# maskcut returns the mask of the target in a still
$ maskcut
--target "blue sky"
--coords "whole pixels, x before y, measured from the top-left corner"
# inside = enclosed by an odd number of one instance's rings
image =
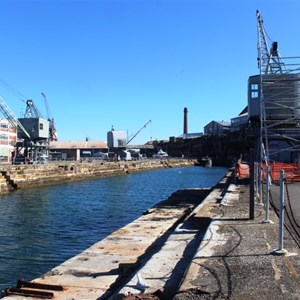
[[[26,106],[26,99],[32,99],[45,118],[47,114],[41,91],[46,94],[49,107],[50,117],[54,118],[60,141],[79,141],[87,139],[106,142],[106,135],[112,126],[117,130],[127,131],[129,138],[151,120],[150,124],[140,132],[130,144],[138,144],[157,139],[166,139],[183,133],[183,108],[188,107],[189,133],[202,132],[204,126],[212,120],[229,121],[247,105],[247,81],[249,76],[258,74],[257,59],[257,30],[256,9],[260,11],[267,31],[271,39],[279,42],[279,50],[282,56],[300,56],[299,1],[225,1],[151,0],[145,1],[49,0],[32,1],[0,0],[1,36],[0,59],[0,95],[18,118],[23,116]]]

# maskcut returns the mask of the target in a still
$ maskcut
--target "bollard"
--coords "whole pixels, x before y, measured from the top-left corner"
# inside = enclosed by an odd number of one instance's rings
[[[284,191],[285,184],[284,181],[284,170],[280,170],[280,211],[279,230],[279,247],[278,249],[273,251],[274,254],[280,255],[284,255],[288,252],[283,248],[284,226],[284,216],[285,210]]]

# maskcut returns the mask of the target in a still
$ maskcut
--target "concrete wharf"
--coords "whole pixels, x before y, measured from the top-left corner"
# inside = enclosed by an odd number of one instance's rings
[[[139,218],[72,258],[32,281],[33,283],[51,285],[62,290],[47,290],[49,298],[64,300],[99,299],[174,299],[178,300],[189,299],[300,299],[300,267],[299,248],[287,231],[284,240],[286,255],[275,255],[273,250],[278,247],[278,220],[273,210],[269,212],[273,223],[264,223],[264,207],[256,205],[254,221],[249,219],[249,187],[246,181],[235,181],[231,170],[225,176],[213,189],[190,189],[177,191],[166,200],[148,210]],[[37,297],[15,295],[11,294],[3,299],[37,299]],[[25,285],[19,290],[34,291],[41,291],[41,285],[39,288],[29,287]]]

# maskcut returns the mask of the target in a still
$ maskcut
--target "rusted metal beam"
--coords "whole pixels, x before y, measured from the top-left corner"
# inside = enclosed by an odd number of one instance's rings
[[[19,279],[17,282],[17,288],[27,287],[28,288],[37,289],[48,290],[61,291],[63,290],[63,286],[59,285],[41,284],[42,283],[28,282]]]
[[[29,297],[33,297],[46,299],[50,299],[54,297],[54,295],[52,292],[48,292],[36,290],[32,290],[20,288],[8,288],[4,290],[4,296],[17,295]]]

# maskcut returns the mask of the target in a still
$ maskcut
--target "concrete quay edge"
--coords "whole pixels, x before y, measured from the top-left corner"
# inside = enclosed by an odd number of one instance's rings
[[[93,245],[78,255],[69,259],[42,276],[33,280],[36,283],[61,286],[65,289],[62,291],[53,291],[54,299],[98,299],[106,294],[109,289],[113,286],[120,276],[120,272],[127,272],[131,268],[135,268],[139,263],[139,258],[143,256],[154,243],[167,231],[175,225],[178,219],[185,215],[187,207],[174,208],[159,209],[159,215],[154,211],[139,218],[125,227],[121,228],[99,242]],[[37,298],[13,295],[2,299],[35,299]]]
[[[273,210],[270,211],[271,223],[265,223],[265,208],[257,203],[255,207],[255,220],[249,220],[249,185],[241,180],[226,187],[221,181],[218,188],[213,190],[206,198],[193,212],[193,222],[188,227],[185,221],[177,226],[173,239],[171,235],[159,253],[155,254],[112,299],[133,299],[134,295],[156,295],[158,299],[190,300],[207,299],[235,299],[239,300],[256,299],[300,299],[300,253],[299,248],[289,233],[285,230],[284,235],[285,255],[278,255],[274,250],[278,249],[279,233],[278,217]],[[191,236],[192,232],[196,227],[201,233],[200,219],[211,219],[210,224],[203,234]],[[187,258],[188,262],[185,271],[179,269],[183,266],[182,261]],[[183,251],[181,245],[183,241],[188,245]],[[193,254],[189,253],[188,248],[192,248]],[[176,274],[179,278],[176,282]],[[183,231],[188,231],[188,235]]]
[[[62,286],[64,291],[49,291],[54,294],[54,299],[108,299],[112,289],[121,284],[124,279],[134,270],[160,248],[170,231],[172,231],[182,219],[189,215],[196,202],[205,198],[212,189],[197,189],[183,190],[176,192],[166,200],[162,201],[152,208],[148,209],[142,216],[125,226],[117,230],[99,242],[95,244],[76,256],[69,259],[40,277],[31,281],[34,283]],[[2,299],[37,299],[37,297],[32,297],[16,295],[9,295]]]
[[[224,196],[229,188],[232,180],[233,172],[229,171],[222,179],[211,191],[200,204],[196,206],[190,214],[183,220],[178,225],[168,238],[161,249],[150,258],[136,273],[132,275],[130,279],[122,288],[112,295],[109,299],[114,300],[125,299],[135,295],[156,295],[158,292],[160,296],[158,299],[173,299],[179,286],[185,275],[185,271],[188,267],[198,246],[201,242],[205,234],[213,215],[210,211]]]

